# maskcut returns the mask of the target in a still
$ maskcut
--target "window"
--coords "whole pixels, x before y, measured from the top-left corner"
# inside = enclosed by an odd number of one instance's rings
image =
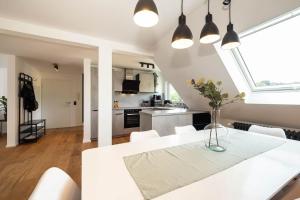
[[[232,51],[234,56],[238,63],[252,91],[263,91],[300,90],[300,56],[299,52],[300,48],[300,14],[299,10],[291,12],[281,17],[254,28],[240,35],[242,45],[238,48]]]
[[[170,83],[166,82],[165,85],[166,93],[166,97],[167,99],[172,101],[174,103],[181,103],[182,101],[181,97],[179,95],[175,89]]]
[[[179,95],[175,89],[170,83],[169,86],[169,97],[172,102],[180,102],[181,100],[180,96]]]

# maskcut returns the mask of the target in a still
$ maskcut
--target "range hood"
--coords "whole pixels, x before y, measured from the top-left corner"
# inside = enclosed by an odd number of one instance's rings
[[[134,70],[131,70],[125,69],[125,79],[123,80],[122,89],[122,93],[129,94],[137,94],[139,92],[139,88],[140,82],[139,80],[134,80],[133,71]]]

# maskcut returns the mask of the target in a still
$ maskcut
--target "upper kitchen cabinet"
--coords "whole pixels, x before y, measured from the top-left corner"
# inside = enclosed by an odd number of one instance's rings
[[[139,90],[140,92],[151,93],[155,92],[155,87],[154,74],[152,73],[146,72],[142,72],[137,75],[137,79],[141,80],[140,81],[140,85]]]
[[[117,69],[117,68],[113,70],[113,87],[114,91],[118,91],[118,92],[122,91],[122,85],[124,78],[124,70],[120,69]]]

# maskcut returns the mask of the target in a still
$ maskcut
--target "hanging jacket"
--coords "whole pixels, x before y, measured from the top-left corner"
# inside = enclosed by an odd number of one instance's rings
[[[23,105],[24,109],[30,112],[34,111],[38,109],[38,102],[36,100],[34,90],[32,83],[33,82],[25,82],[20,92],[20,95],[23,99]]]

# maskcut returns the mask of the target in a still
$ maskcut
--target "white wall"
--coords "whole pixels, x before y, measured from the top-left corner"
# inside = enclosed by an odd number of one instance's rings
[[[34,84],[35,91],[37,100],[40,105],[38,110],[34,112],[34,117],[39,118],[45,118],[47,113],[51,113],[51,108],[42,105],[44,100],[46,100],[41,97],[54,98],[56,97],[48,97],[42,94],[47,92],[43,86],[44,82],[50,83],[54,83],[60,80],[65,81],[72,82],[73,88],[72,86],[72,91],[76,97],[78,103],[76,107],[74,107],[74,115],[71,116],[70,126],[78,126],[82,125],[82,76],[82,67],[64,66],[59,65],[59,70],[57,73],[54,69],[52,63],[48,62],[31,59],[22,58],[21,60],[23,66],[24,72],[30,75],[35,79]],[[60,124],[54,125],[56,124],[48,124],[47,128],[61,128]],[[55,115],[54,117],[59,118],[60,116]]]
[[[42,113],[41,114],[42,108],[41,90],[42,80],[41,73],[26,59],[25,58],[17,57],[17,61],[18,76],[20,72],[21,73],[24,73],[32,77],[33,79],[33,84],[36,100],[38,102],[39,106],[37,110],[33,112],[33,119],[41,119]],[[22,104],[21,106],[23,106]],[[22,109],[21,110],[22,112]],[[22,114],[21,115],[22,117]]]
[[[200,44],[198,40],[202,28],[204,24],[204,18],[207,13],[206,6],[202,6],[201,8],[194,10],[191,14],[187,15],[187,23],[191,29],[194,35],[194,46],[186,50],[175,50],[171,48],[171,41],[172,35],[176,27],[174,26],[170,32],[157,43],[155,53],[155,61],[161,70],[164,76],[175,88],[188,106],[195,109],[209,109],[207,105],[207,101],[202,98],[191,88],[186,84],[186,80],[203,77],[207,79],[219,80],[223,81],[224,90],[233,95],[237,93],[237,89],[213,46]],[[300,106],[264,105],[254,105],[241,103],[233,105],[224,109],[222,114],[225,118],[263,123],[294,128],[300,128],[299,118],[300,114]],[[300,6],[300,1],[272,0],[254,0],[250,1],[234,1],[232,7],[232,18],[235,28],[239,33],[252,27],[296,8]],[[214,21],[217,24],[222,35],[224,35],[228,21],[227,13],[222,8],[221,1],[211,1],[211,11],[214,15]]]
[[[99,108],[98,117],[98,146],[100,147],[112,145],[112,47],[104,45],[99,48],[98,54],[99,52],[98,75],[98,110]]]
[[[0,66],[0,97],[3,96],[7,96],[7,68],[5,67],[6,68],[2,67],[2,69]]]
[[[129,94],[123,94],[119,92],[114,92],[114,99],[112,100],[116,100],[119,101],[119,106],[122,107],[139,107],[143,101],[144,100],[151,102],[150,101],[150,100],[154,93],[147,93]]]
[[[92,81],[92,77],[91,72],[92,74],[91,60],[89,59],[84,59],[83,63],[84,77],[84,124],[83,131],[84,133],[83,138],[83,142],[86,143],[91,141],[92,122],[91,118],[92,114],[91,110],[92,108],[91,104],[92,102],[91,92],[92,90],[91,85]]]
[[[7,135],[7,147],[13,147],[17,145],[18,145],[18,75],[19,71],[17,67],[18,59],[13,55],[5,55],[8,68],[7,96],[8,100],[8,104]]]

